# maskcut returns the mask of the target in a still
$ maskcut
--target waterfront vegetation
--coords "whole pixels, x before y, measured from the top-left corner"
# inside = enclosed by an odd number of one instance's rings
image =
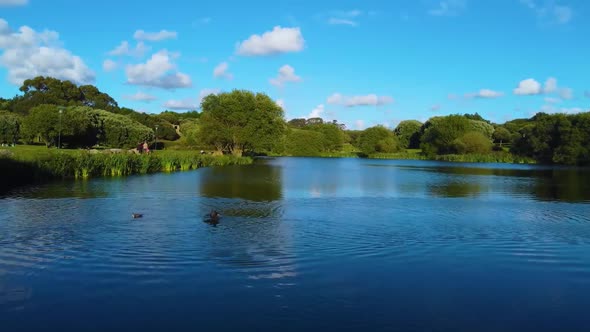
[[[21,178],[61,177],[84,178],[100,176],[119,176],[194,169],[202,166],[250,163],[253,159],[240,157],[261,155],[274,156],[353,157],[384,159],[408,159],[469,162],[533,163],[576,165],[590,165],[590,113],[566,114],[539,113],[529,119],[515,119],[502,124],[493,123],[476,113],[432,117],[423,123],[416,120],[401,121],[393,130],[380,125],[361,130],[350,130],[336,120],[326,121],[321,118],[296,118],[285,122],[283,109],[265,94],[239,90],[206,96],[201,103],[201,112],[191,111],[182,113],[167,111],[157,114],[144,114],[118,105],[113,98],[90,85],[77,86],[70,82],[47,77],[38,77],[24,82],[20,89],[24,93],[11,99],[0,99],[0,159],[3,176]],[[154,154],[136,154],[131,151],[146,140]]]

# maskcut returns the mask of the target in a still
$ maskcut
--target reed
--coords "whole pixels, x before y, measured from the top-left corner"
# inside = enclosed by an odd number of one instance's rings
[[[209,166],[244,165],[252,163],[252,159],[247,157],[221,156],[201,155],[197,152],[191,151],[157,151],[157,153],[139,155],[131,153],[92,153],[87,151],[59,150],[46,150],[36,156],[29,153],[22,155],[11,153],[4,153],[0,158],[0,168],[3,172],[3,176],[21,180],[28,183],[30,179],[59,178],[73,178],[84,179],[103,176],[108,177],[114,177],[161,172],[187,171]]]

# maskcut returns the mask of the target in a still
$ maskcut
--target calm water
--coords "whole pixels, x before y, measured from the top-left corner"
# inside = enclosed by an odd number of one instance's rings
[[[413,161],[382,161],[347,159],[311,159],[281,158],[243,167],[209,168],[191,172],[51,184],[21,190],[0,198],[0,325],[2,331],[294,331],[317,330],[358,331],[590,331],[590,171],[493,164],[459,164]],[[224,215],[217,226],[202,222],[204,214],[216,208]],[[131,212],[145,213],[142,219],[131,219]]]

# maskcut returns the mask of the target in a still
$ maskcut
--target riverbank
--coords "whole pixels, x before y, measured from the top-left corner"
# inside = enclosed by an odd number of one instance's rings
[[[252,158],[245,157],[201,155],[198,151],[158,151],[148,154],[136,154],[123,151],[116,153],[109,150],[102,151],[68,150],[49,149],[39,146],[17,146],[17,147],[0,149],[0,177],[3,189],[7,189],[21,185],[49,179],[66,178],[86,179],[94,177],[115,176],[122,176],[163,172],[185,171],[210,166],[243,165],[252,164]]]

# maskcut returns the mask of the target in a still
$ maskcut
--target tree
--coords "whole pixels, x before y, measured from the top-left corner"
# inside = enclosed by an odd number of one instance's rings
[[[420,142],[420,138],[422,123],[416,120],[408,120],[404,121],[401,121],[395,129],[394,132],[397,136],[400,143],[402,147],[407,148],[414,149],[419,148]]]
[[[13,144],[17,142],[19,138],[20,134],[20,124],[21,120],[17,115],[6,111],[0,111],[0,143],[8,143]]]
[[[501,147],[504,142],[509,142],[511,138],[511,134],[509,130],[504,127],[498,126],[500,127],[496,127],[492,136],[495,142],[499,143],[500,147]]]
[[[302,118],[296,118],[288,121],[287,123],[290,127],[297,128],[302,128],[306,126],[307,124],[307,123],[306,119]]]
[[[323,119],[319,117],[313,117],[315,118],[310,118],[306,120],[306,125],[324,124],[322,123],[324,123]]]
[[[200,135],[202,141],[216,148],[218,154],[228,149],[233,155],[240,156],[246,151],[270,151],[280,139],[285,129],[285,125],[282,108],[266,95],[261,93],[254,93],[243,90],[234,90],[234,91],[217,95],[210,95],[204,98],[201,105],[202,110]]]
[[[319,156],[324,148],[322,142],[324,138],[320,132],[310,130],[292,129],[287,135],[285,142],[285,151],[288,155],[295,156]]]
[[[344,133],[337,124],[329,123],[324,123],[322,124],[316,124],[307,126],[306,129],[318,132],[322,134],[322,141],[323,151],[330,151],[332,152],[341,150],[344,143]]]
[[[60,128],[59,127],[59,111],[57,106],[53,105],[40,105],[31,109],[28,116],[25,117],[23,121],[23,132],[28,141],[32,141],[35,137],[39,136],[41,140],[45,143],[47,147],[54,145],[58,136]]]
[[[359,147],[362,152],[368,156],[377,152],[390,153],[401,150],[401,146],[394,135],[392,131],[382,126],[376,126],[365,129],[360,135],[359,140]]]
[[[485,154],[490,152],[492,147],[492,142],[485,135],[480,132],[475,131],[471,131],[454,140],[453,143],[453,147],[456,153],[463,154]]]
[[[454,153],[456,152],[453,146],[453,142],[458,138],[462,136],[471,129],[471,125],[470,120],[460,115],[450,115],[443,117],[433,117],[426,122],[423,127],[423,134],[421,140],[421,147],[424,153],[428,155],[437,154],[443,154]]]

